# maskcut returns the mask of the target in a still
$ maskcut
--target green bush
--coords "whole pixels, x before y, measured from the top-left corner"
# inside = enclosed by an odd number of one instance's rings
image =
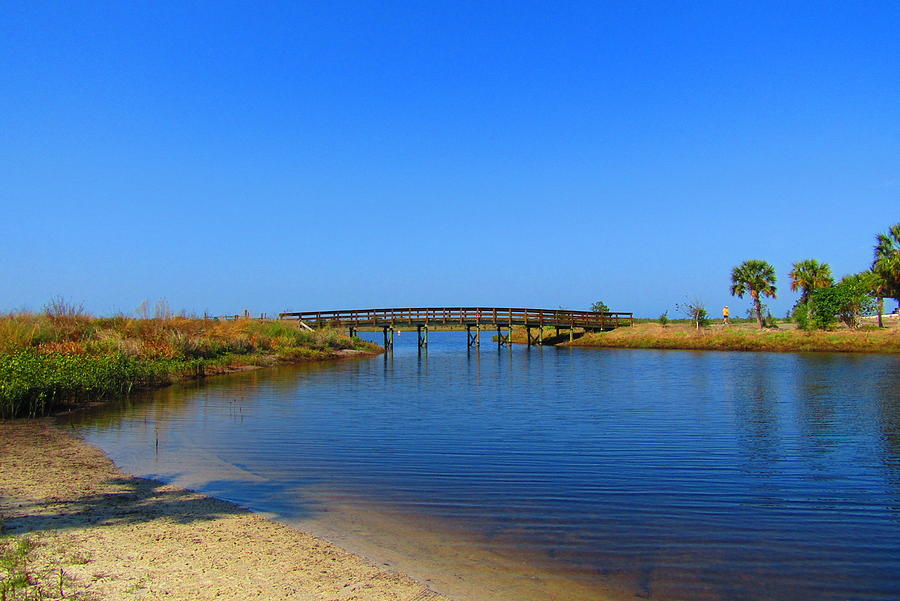
[[[128,394],[134,387],[153,385],[165,380],[172,372],[189,368],[191,362],[140,361],[122,354],[101,356],[50,354],[39,354],[29,351],[22,351],[14,354],[0,355],[0,418],[43,415],[71,402],[85,399],[100,400],[113,396]]]
[[[807,303],[798,301],[795,305],[792,314],[792,319],[796,322],[799,329],[804,330],[809,330],[814,327],[809,318],[809,308]]]
[[[852,329],[858,327],[858,316],[871,310],[874,306],[874,299],[869,295],[869,291],[865,283],[851,277],[833,286],[817,289],[811,296],[809,303],[812,314],[811,320],[816,328],[827,329],[833,327],[839,320]]]

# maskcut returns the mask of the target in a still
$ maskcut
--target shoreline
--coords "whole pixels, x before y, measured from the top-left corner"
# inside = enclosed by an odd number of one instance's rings
[[[136,319],[123,316],[99,318],[72,312],[37,314],[22,312],[0,317],[0,418],[39,417],[69,408],[126,395],[135,390],[158,388],[174,382],[265,366],[373,355],[384,351],[376,344],[349,337],[336,329],[304,330],[293,324],[271,321],[242,320],[225,322],[179,317]]]
[[[226,365],[205,368],[201,373],[181,373],[167,381],[134,389],[135,393],[161,389],[181,383],[188,382],[202,382],[209,378],[236,373],[268,369],[280,366],[287,366],[334,361],[370,358],[383,354],[385,350],[370,351],[351,349],[334,350],[328,357],[316,358],[286,359],[275,355],[265,355],[266,362],[243,362],[236,360]],[[88,400],[71,401],[56,410],[45,417],[57,417],[108,403],[110,399]],[[11,418],[12,421],[25,418]]]
[[[36,544],[28,563],[31,576],[45,588],[63,586],[68,599],[218,599],[261,598],[274,600],[449,601],[426,585],[407,576],[380,567],[329,542],[233,504],[161,482],[132,476],[119,470],[101,450],[53,425],[51,418],[0,421],[0,514],[3,536],[27,537]]]
[[[694,327],[682,324],[672,324],[665,326],[655,323],[642,323],[606,332],[576,334],[577,338],[569,343],[568,334],[563,333],[559,338],[545,336],[545,344],[555,344],[564,347],[638,349],[655,350],[687,350],[790,353],[819,352],[900,354],[900,327],[895,323],[883,329],[816,331],[808,332],[795,329],[789,324],[781,324],[781,328],[759,330],[755,325],[741,324],[728,325],[714,324],[698,331]],[[512,342],[522,344],[526,342],[525,331],[516,331]]]
[[[262,517],[269,523],[286,526],[293,533],[311,537],[360,559],[368,565],[410,578],[425,588],[412,597],[400,596],[397,601],[440,601],[451,599],[462,601],[521,601],[525,599],[543,599],[547,601],[593,601],[630,598],[613,583],[568,578],[547,565],[547,558],[538,554],[507,554],[491,548],[490,541],[470,532],[440,527],[430,518],[421,519],[398,513],[395,508],[374,504],[360,511],[327,498],[330,491],[319,500],[328,507],[321,515],[309,517],[288,517],[249,509],[240,501],[228,501],[209,493],[196,492],[197,480],[177,478],[173,480],[135,478],[123,470],[133,471],[133,467],[118,468],[101,448],[68,431],[66,424],[55,420],[65,413],[34,420],[0,420],[0,437],[5,436],[4,426],[42,421],[78,446],[85,446],[100,454],[119,473],[136,480],[149,482],[165,491],[180,491]],[[347,601],[378,601],[395,597],[357,595],[348,597]],[[0,523],[3,517],[4,467],[0,461]],[[363,353],[349,352],[348,358],[361,357]],[[301,361],[263,367],[309,363]],[[332,597],[316,597],[317,601],[332,601]],[[252,368],[228,371],[234,373],[256,370]],[[309,597],[288,597],[284,599],[305,599]],[[105,401],[97,401],[92,405],[102,405]],[[0,442],[0,455],[5,451]],[[71,412],[87,409],[83,406]],[[247,542],[255,548],[257,543]],[[228,477],[217,473],[216,477]]]

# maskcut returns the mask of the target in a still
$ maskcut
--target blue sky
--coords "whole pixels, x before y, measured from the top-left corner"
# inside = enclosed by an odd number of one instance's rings
[[[770,306],[781,316],[796,300],[787,283],[791,262],[810,257],[828,262],[838,276],[868,267],[875,235],[900,219],[900,4],[893,2],[626,3],[434,2],[413,3],[45,2],[0,3],[0,311],[39,307],[59,294],[99,314],[130,312],[145,299],[165,298],[176,309],[222,313],[392,306],[486,305],[585,308],[599,298],[615,309],[654,317],[690,297],[703,300],[715,315],[724,303],[740,314],[750,303],[728,295],[730,269],[747,258],[765,258],[778,269],[780,295]]]

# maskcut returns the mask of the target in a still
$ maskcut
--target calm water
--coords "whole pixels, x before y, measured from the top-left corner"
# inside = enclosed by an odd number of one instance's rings
[[[719,600],[900,599],[900,358],[874,355],[784,354],[566,349],[501,349],[488,342],[480,352],[466,350],[464,333],[432,333],[428,354],[417,353],[414,333],[404,333],[393,356],[260,371],[211,379],[207,384],[173,387],[69,419],[87,440],[102,447],[124,470],[180,483],[298,523],[336,512],[389,512],[391,519],[427,525],[450,548],[466,546],[473,552],[520,559],[536,571],[625,598]]]

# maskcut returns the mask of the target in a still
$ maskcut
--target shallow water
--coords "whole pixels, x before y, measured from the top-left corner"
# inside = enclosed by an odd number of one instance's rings
[[[465,333],[431,333],[428,353],[418,353],[414,333],[403,333],[392,356],[264,370],[214,378],[205,383],[170,387],[68,418],[82,436],[105,450],[125,471],[188,486],[288,520],[415,576],[438,574],[434,586],[462,599],[636,598],[717,600],[900,599],[900,358],[877,355],[787,354],[535,348],[500,349],[486,340],[480,351],[466,349]]]

